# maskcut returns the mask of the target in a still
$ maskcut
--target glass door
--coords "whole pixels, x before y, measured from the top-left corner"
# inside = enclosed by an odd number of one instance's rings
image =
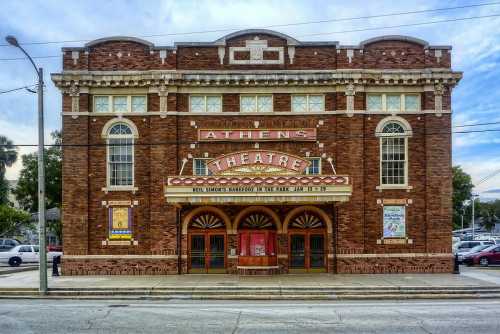
[[[306,244],[305,234],[291,234],[290,237],[290,268],[302,269],[306,269],[306,258],[305,254]]]
[[[190,251],[190,266],[191,272],[201,272],[205,271],[206,264],[205,257],[206,256],[205,251],[205,235],[201,234],[191,234]]]
[[[208,269],[209,272],[225,272],[225,235],[217,234],[211,234],[213,235],[208,235],[209,239]]]
[[[309,237],[309,268],[317,270],[325,268],[325,240],[324,235],[320,234],[310,234]]]

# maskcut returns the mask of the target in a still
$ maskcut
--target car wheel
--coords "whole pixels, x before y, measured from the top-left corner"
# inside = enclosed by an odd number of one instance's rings
[[[13,267],[17,267],[22,264],[22,259],[18,257],[14,257],[9,259],[9,265]]]
[[[481,259],[480,257],[479,264],[482,266],[487,266],[489,265],[489,261],[487,257],[482,257]]]

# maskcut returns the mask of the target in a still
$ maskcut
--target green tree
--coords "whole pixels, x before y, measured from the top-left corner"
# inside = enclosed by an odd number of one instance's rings
[[[453,193],[452,197],[453,201],[453,222],[454,228],[461,228],[461,214],[464,214],[464,226],[468,226],[467,222],[470,221],[470,210],[465,210],[470,207],[464,206],[464,201],[471,198],[473,186],[470,175],[464,172],[460,166],[454,166],[452,170],[453,174]]]
[[[18,155],[17,150],[12,141],[7,138],[7,137],[0,135],[0,204],[8,204],[8,196],[9,186],[7,181],[5,178],[6,168],[12,166],[16,162]]]
[[[31,221],[31,217],[28,213],[11,207],[6,205],[0,205],[0,236],[5,237],[12,237],[20,234],[23,228],[32,227],[30,221]]]
[[[17,186],[13,192],[17,199],[23,209],[29,212],[38,212],[38,168],[37,153],[32,153],[22,156],[23,167],[21,171]],[[61,203],[62,185],[61,181],[62,173],[62,152],[60,146],[52,146],[44,150],[45,165],[46,205],[47,208],[60,207]],[[61,144],[61,134],[58,130],[50,134],[57,145]]]

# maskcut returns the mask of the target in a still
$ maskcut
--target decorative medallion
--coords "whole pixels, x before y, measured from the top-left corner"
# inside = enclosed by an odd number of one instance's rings
[[[324,224],[322,220],[315,215],[311,214],[307,212],[304,212],[304,213],[294,218],[290,226],[296,228],[308,229],[316,228],[320,228],[324,227]]]
[[[200,215],[193,219],[191,225],[192,228],[205,229],[223,228],[224,224],[222,220],[218,217],[210,213],[206,213],[201,215]]]
[[[270,218],[266,215],[259,213],[254,213],[249,215],[245,218],[241,224],[241,227],[245,228],[256,229],[272,228],[273,224]]]

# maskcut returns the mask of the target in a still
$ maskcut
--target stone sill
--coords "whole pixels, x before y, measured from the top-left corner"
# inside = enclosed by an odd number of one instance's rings
[[[381,192],[384,190],[405,190],[408,192],[413,189],[413,187],[408,185],[380,185],[375,188]]]
[[[110,192],[129,191],[134,193],[138,191],[138,187],[128,186],[117,187],[113,187],[109,186],[111,187],[103,187],[101,190],[106,193]]]

